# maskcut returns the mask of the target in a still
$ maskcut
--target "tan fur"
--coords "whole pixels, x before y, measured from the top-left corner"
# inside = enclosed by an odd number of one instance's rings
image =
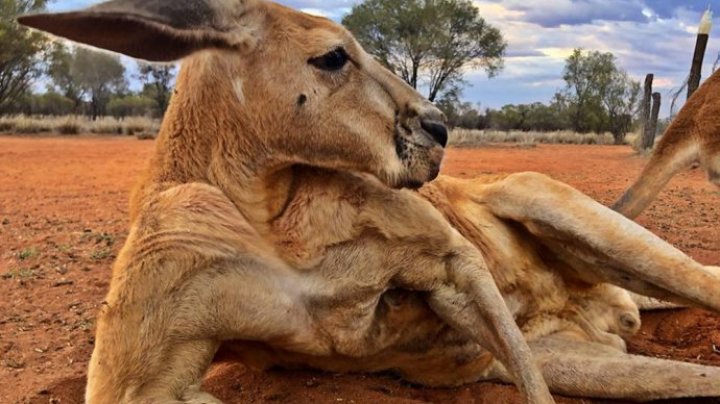
[[[627,292],[609,283],[654,296],[720,310],[720,295],[712,288],[720,279],[717,268],[705,268],[635,224],[567,186],[535,173],[466,181],[442,177],[416,192],[398,188],[423,184],[436,178],[444,151],[425,128],[443,118],[437,109],[366,54],[347,31],[331,22],[269,3],[212,0],[209,10],[242,9],[233,22],[196,13],[188,24],[171,24],[154,14],[155,0],[117,21],[102,5],[82,13],[34,16],[21,21],[82,42],[155,60],[178,54],[187,57],[157,143],[157,151],[131,199],[131,233],[115,264],[110,290],[98,319],[96,345],[90,365],[86,400],[90,403],[216,402],[198,386],[221,342],[238,352],[246,363],[256,366],[307,366],[335,371],[397,371],[407,379],[436,387],[492,379],[515,382],[531,403],[553,402],[542,375],[555,390],[566,394],[637,399],[720,394],[719,388],[700,383],[667,392],[658,369],[679,379],[695,377],[652,362],[648,385],[639,390],[618,377],[617,362],[635,364],[624,352],[624,338],[638,330],[639,312]],[[126,42],[125,36],[99,39],[75,28],[98,24],[137,29],[136,36],[176,45],[171,51]],[[352,61],[338,72],[323,71],[307,62],[339,47],[345,48]],[[256,38],[239,47],[228,35]],[[610,379],[604,392],[587,380]],[[129,8],[122,0],[109,10]],[[718,375],[718,370],[701,368],[706,374]],[[214,38],[211,45],[197,38]]]
[[[442,177],[422,189],[421,194],[435,205],[460,232],[481,250],[508,306],[534,351],[547,381],[555,392],[577,396],[641,400],[720,395],[720,369],[626,355],[624,338],[629,338],[640,329],[639,309],[625,289],[598,281],[607,280],[636,291],[683,301],[693,293],[706,297],[703,304],[718,309],[720,302],[715,286],[720,280],[720,271],[715,267],[703,267],[638,226],[575,190],[539,174],[527,173],[503,177],[479,178],[471,181]],[[401,290],[386,292],[375,308],[375,320],[382,332],[370,341],[379,351],[373,354],[366,352],[361,361],[350,355],[336,354],[329,357],[302,354],[266,344],[236,342],[228,345],[246,364],[262,369],[274,366],[317,368],[332,372],[362,372],[395,371],[407,380],[430,386],[454,386],[480,380],[512,380],[504,368],[485,350],[437,317],[421,295]],[[336,265],[357,277],[366,270],[361,264],[348,268]],[[563,243],[565,252],[551,252],[554,243]],[[583,219],[594,225],[584,229],[577,229]],[[347,256],[349,247],[341,247],[337,254]],[[619,257],[604,255],[603,251],[617,251]],[[372,253],[372,248],[364,244],[364,253]],[[690,291],[698,285],[707,285],[698,291]],[[558,231],[547,228],[550,222]],[[573,243],[581,248],[573,252]],[[567,206],[564,212],[556,206]]]
[[[673,176],[695,163],[699,163],[706,172],[711,182],[720,187],[720,95],[720,71],[717,71],[697,90],[675,118],[657,145],[646,167],[637,181],[612,208],[630,218],[635,218],[644,211]]]

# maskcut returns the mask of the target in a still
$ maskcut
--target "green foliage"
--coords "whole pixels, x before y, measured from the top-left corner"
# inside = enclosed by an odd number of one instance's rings
[[[25,115],[48,116],[56,116],[73,115],[78,112],[74,101],[57,92],[50,88],[47,92],[39,94],[26,93],[18,97],[4,108],[5,115]]]
[[[11,271],[2,275],[2,279],[7,280],[17,280],[24,281],[32,279],[37,277],[38,273],[31,269],[24,268]],[[15,362],[13,363],[8,363],[7,366],[13,368],[22,368],[25,364]]]
[[[393,71],[415,88],[421,83],[427,83],[429,100],[436,101],[445,91],[456,89],[463,83],[462,69],[466,67],[484,68],[490,76],[496,75],[503,66],[503,56],[507,46],[499,30],[491,26],[479,15],[478,10],[470,0],[368,0],[353,7],[352,12],[343,19],[343,24],[349,28],[365,48]]]
[[[457,102],[457,94],[450,92],[437,103],[448,117],[451,125],[471,129],[489,129],[505,131],[545,132],[571,131],[575,133],[611,133],[616,144],[624,144],[626,135],[631,129],[638,105],[640,89],[640,84],[630,79],[626,72],[616,66],[614,57],[611,53],[587,52],[578,49],[568,58],[563,74],[566,85],[565,89],[557,93],[548,105],[542,103],[507,105],[498,110],[487,110],[484,115],[469,104]],[[567,137],[563,136],[558,141],[565,141]]]
[[[466,102],[462,103],[454,99],[446,97],[437,102],[437,106],[444,112],[451,127],[456,127],[468,129],[479,129],[485,127],[485,117],[479,110],[474,107],[472,103]]]
[[[81,105],[84,94],[84,90],[80,87],[71,73],[71,67],[75,56],[62,43],[58,42],[53,45],[49,58],[48,75],[53,81],[57,90],[73,102],[74,112],[78,111]]]
[[[105,108],[113,93],[125,92],[127,88],[127,83],[124,76],[125,72],[125,68],[120,62],[118,57],[107,53],[94,51],[81,47],[76,48],[71,66],[71,74],[74,78],[78,86],[86,92],[89,96],[93,119],[105,114]]]
[[[15,102],[27,92],[33,79],[37,78],[42,72],[38,57],[46,50],[47,40],[43,35],[23,28],[15,21],[16,17],[21,14],[38,11],[44,9],[46,0],[0,0],[0,112],[3,112],[8,105]]]
[[[171,65],[156,64],[138,63],[140,73],[139,78],[144,84],[142,94],[146,97],[155,101],[154,117],[162,117],[167,109],[171,95],[175,72],[175,66]]]
[[[139,74],[137,78],[143,82],[144,86],[143,90],[137,94],[128,93],[124,67],[116,56],[81,48],[69,49],[61,44],[55,44],[50,53],[50,60],[48,74],[52,79],[53,83],[51,90],[60,92],[66,98],[73,102],[72,114],[87,111],[94,119],[107,114],[120,118],[131,116],[145,116],[162,117],[168,105],[174,82],[175,65],[153,65],[139,62]],[[32,114],[36,112],[23,110],[18,112]],[[104,126],[101,130],[110,130]]]
[[[106,114],[107,105],[114,94],[127,92],[127,82],[125,78],[125,69],[118,57],[107,53],[94,51],[83,47],[78,47],[71,51],[60,45],[55,45],[51,54],[49,73],[52,78],[56,88],[75,103],[76,110],[83,98],[88,100],[93,119]]]
[[[68,115],[74,112],[74,102],[60,94],[51,91],[43,94],[25,94],[17,99],[6,107],[5,111],[9,113],[32,115],[56,116],[61,115]]]
[[[532,103],[534,104],[507,105],[496,111],[492,110],[487,113],[488,127],[493,129],[504,130],[539,131],[556,131],[569,129],[565,117],[567,113],[562,107],[554,103],[548,106],[541,103]]]
[[[116,118],[124,118],[130,116],[144,116],[153,115],[158,109],[156,101],[143,95],[130,95],[128,96],[112,98],[107,105],[107,113]]]
[[[640,83],[629,78],[626,72],[622,71],[617,71],[611,81],[603,98],[603,102],[607,112],[609,120],[606,129],[612,133],[615,139],[616,144],[623,144],[625,136],[631,129],[633,122],[633,117],[637,114],[640,103],[640,98],[641,88]]]
[[[35,257],[38,254],[36,249],[34,248],[27,248],[25,249],[24,249],[19,253],[18,258],[22,261]]]
[[[91,253],[90,256],[91,259],[96,261],[100,261],[112,256],[112,251],[108,248],[103,248],[96,250]]]
[[[603,53],[596,51],[585,52],[581,49],[575,49],[572,55],[567,59],[563,77],[566,83],[566,87],[562,93],[558,94],[557,98],[564,100],[570,113],[570,121],[572,129],[580,133],[611,131],[616,138],[616,142],[620,144],[629,130],[631,125],[633,115],[636,111],[640,87],[639,83],[632,81],[625,72],[617,67],[615,63],[616,59],[612,53]]]
[[[67,115],[73,112],[74,108],[74,102],[60,94],[53,92],[48,92],[40,95],[33,95],[31,106],[31,114],[42,115]]]

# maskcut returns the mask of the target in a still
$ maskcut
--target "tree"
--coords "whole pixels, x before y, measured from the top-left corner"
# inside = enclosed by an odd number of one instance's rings
[[[48,92],[43,94],[31,95],[29,98],[29,102],[30,110],[25,112],[27,115],[52,115],[56,116],[67,115],[74,111],[74,102],[60,94],[53,92]]]
[[[128,95],[128,96],[112,98],[107,105],[107,113],[117,118],[124,118],[130,116],[143,116],[147,115],[153,111],[158,109],[156,102],[152,99],[142,95]]]
[[[421,86],[428,87],[428,97],[432,102],[441,97],[445,91],[458,88],[463,82],[463,67],[484,68],[491,78],[503,68],[503,57],[507,46],[499,30],[493,27],[480,17],[478,10],[470,0],[368,0],[353,7],[352,12],[343,19],[343,24],[349,28],[368,51],[416,89]]]
[[[10,103],[15,101],[26,93],[34,79],[42,73],[41,64],[37,57],[46,49],[47,43],[46,37],[39,33],[30,31],[18,25],[14,19],[20,14],[38,11],[44,9],[46,0],[0,0],[0,112]]]
[[[481,112],[481,104],[474,105],[469,102],[461,102],[459,98],[459,90],[455,89],[445,93],[443,97],[436,101],[436,105],[445,115],[447,119],[447,123],[451,128],[478,129],[485,129],[487,124],[486,115]]]
[[[162,118],[168,106],[172,90],[173,82],[175,74],[175,65],[162,65],[143,63],[138,63],[139,72],[140,72],[139,78],[144,84],[143,95],[155,101],[156,107],[156,115]]]
[[[639,97],[641,90],[640,83],[630,79],[626,72],[622,71],[616,71],[613,76],[602,99],[608,114],[609,121],[607,129],[611,132],[614,138],[615,144],[619,145],[624,143],[625,137],[632,127],[633,115],[637,112],[639,105]]]
[[[91,111],[93,120],[97,119],[97,116],[106,114],[106,106],[112,95],[126,91],[127,87],[127,83],[125,79],[125,69],[118,57],[107,53],[94,51],[81,47],[76,48],[73,62],[71,66],[71,73],[79,87],[84,90],[90,100]]]
[[[580,133],[595,132],[600,132],[602,125],[607,119],[602,103],[603,96],[616,69],[614,63],[614,56],[610,53],[602,53],[597,51],[585,52],[581,49],[575,49],[572,55],[567,59],[563,77],[566,82],[565,94],[571,110],[571,123],[573,130]]]
[[[127,89],[127,82],[125,78],[125,69],[117,56],[80,47],[70,49],[59,43],[55,43],[52,48],[48,70],[48,74],[52,79],[55,90],[74,102],[74,112],[78,112],[84,101],[88,101],[91,114],[94,120],[100,115],[105,115],[107,104],[114,95],[123,96]]]
[[[566,89],[556,97],[565,101],[570,112],[570,123],[573,130],[582,133],[611,131],[615,137],[617,143],[622,141],[628,130],[638,102],[639,83],[629,79],[627,73],[617,67],[615,58],[612,53],[603,53],[596,51],[585,52],[581,49],[575,49],[572,55],[567,59],[563,77],[566,82]]]
[[[526,120],[529,114],[530,108],[526,105],[513,105],[509,104],[504,106],[498,111],[494,111],[490,112],[490,121],[495,129],[506,130],[523,130],[527,127]]]
[[[56,42],[53,46],[51,51],[49,60],[48,73],[54,84],[54,89],[73,102],[73,112],[77,113],[81,107],[85,91],[77,82],[71,71],[74,60],[74,54],[65,46],[60,42]]]
[[[557,107],[557,104],[554,103],[548,106],[538,102],[528,105],[528,110],[524,122],[525,126],[520,129],[527,131],[542,131],[540,132],[556,131],[566,129],[566,124],[563,118],[563,110]]]

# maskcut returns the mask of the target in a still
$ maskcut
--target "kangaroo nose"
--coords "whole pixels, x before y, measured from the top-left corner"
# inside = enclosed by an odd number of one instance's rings
[[[423,119],[421,119],[421,125],[422,129],[429,133],[443,148],[447,146],[448,140],[448,131],[446,126],[442,123],[438,121]]]
[[[408,105],[408,111],[411,118],[417,117],[420,123],[421,128],[426,132],[438,143],[443,147],[446,147],[448,142],[448,130],[444,123],[446,122],[446,118],[442,111],[427,100],[422,100],[422,101]]]
[[[620,314],[620,327],[623,334],[630,336],[635,334],[639,329],[641,324],[639,319],[635,314],[628,312]]]

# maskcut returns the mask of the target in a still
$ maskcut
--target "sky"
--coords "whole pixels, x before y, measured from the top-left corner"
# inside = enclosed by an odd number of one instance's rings
[[[697,29],[702,13],[710,6],[715,12],[713,28],[705,59],[704,76],[708,76],[720,51],[720,0],[475,0],[482,18],[502,31],[508,45],[504,71],[490,80],[483,70],[468,70],[465,77],[469,84],[463,91],[463,100],[491,108],[498,108],[508,104],[548,102],[556,91],[564,86],[561,76],[565,61],[574,48],[611,52],[617,57],[618,65],[642,83],[647,73],[655,73],[655,91],[662,92],[664,100],[663,115],[669,114],[670,92],[682,85],[688,73],[695,45]],[[340,21],[359,0],[280,0],[278,2],[303,11]],[[57,0],[50,5],[51,10],[69,10],[83,7],[98,1],[91,0]]]

